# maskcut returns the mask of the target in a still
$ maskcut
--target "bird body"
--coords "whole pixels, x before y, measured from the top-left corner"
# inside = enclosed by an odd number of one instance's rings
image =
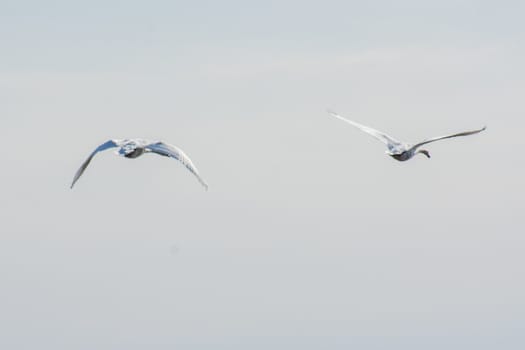
[[[388,154],[395,159],[399,161],[406,161],[410,159],[414,156],[414,153],[409,151],[405,151],[403,152],[398,154],[396,153],[386,153]]]
[[[113,148],[118,148],[116,154],[127,158],[134,159],[139,157],[147,153],[154,153],[179,160],[198,180],[205,188],[207,191],[208,185],[201,177],[197,169],[187,155],[180,149],[172,145],[159,141],[151,142],[141,139],[126,139],[120,140],[114,139],[106,142],[97,147],[84,162],[77,171],[72,182],[71,187],[72,188],[83,173],[93,158],[98,152]]]
[[[404,143],[399,141],[383,132],[377,130],[363,125],[343,117],[334,112],[328,111],[331,115],[350,124],[355,127],[371,135],[385,144],[388,149],[386,153],[393,158],[399,161],[406,161],[418,154],[422,154],[429,158],[431,157],[429,152],[427,150],[419,149],[423,145],[444,139],[475,134],[485,130],[486,126],[478,130],[469,131],[443,136],[436,137],[414,144]]]
[[[132,159],[136,158],[142,155],[148,151],[146,147],[147,143],[142,140],[134,140],[127,140],[119,141],[122,145],[116,153],[121,156]]]

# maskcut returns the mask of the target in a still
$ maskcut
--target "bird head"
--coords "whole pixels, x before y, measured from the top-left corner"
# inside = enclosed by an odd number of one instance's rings
[[[416,153],[419,153],[424,154],[427,158],[431,158],[430,153],[426,150],[420,150]]]

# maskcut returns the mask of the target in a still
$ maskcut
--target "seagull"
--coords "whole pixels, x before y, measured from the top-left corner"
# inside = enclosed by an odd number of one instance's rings
[[[180,149],[172,145],[159,141],[151,142],[141,139],[125,139],[121,140],[113,139],[102,144],[95,149],[84,162],[77,171],[74,177],[71,186],[71,190],[83,173],[95,155],[99,152],[113,148],[119,148],[115,153],[121,156],[132,159],[136,158],[146,153],[155,153],[164,156],[173,158],[180,161],[188,170],[196,176],[199,181],[207,191],[208,185],[200,176],[198,171],[188,156]]]
[[[415,144],[403,143],[382,132],[347,119],[332,111],[328,111],[329,114],[348,123],[357,128],[371,135],[382,142],[385,143],[388,149],[386,153],[390,156],[399,161],[406,161],[412,158],[416,155],[420,153],[429,158],[431,157],[429,151],[422,149],[418,151],[418,148],[426,144],[440,140],[450,138],[462,136],[466,136],[479,133],[485,130],[486,126],[478,130],[469,131],[443,136],[431,138]]]

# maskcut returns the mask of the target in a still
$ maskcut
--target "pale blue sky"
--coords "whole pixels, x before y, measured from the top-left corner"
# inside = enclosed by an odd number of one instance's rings
[[[2,148],[0,246],[0,349],[346,349],[352,346],[361,349],[522,349],[525,345],[523,178],[525,63],[524,3],[519,1],[374,1],[268,1],[250,4],[239,1],[150,2],[114,1],[69,2],[4,1],[0,3],[0,104]],[[144,157],[131,162],[108,153],[98,155],[72,191],[68,187],[78,166],[94,147],[110,138],[159,138],[183,148],[211,186],[207,193],[181,165],[160,157]],[[485,134],[429,145],[433,158],[398,163],[384,155],[383,145],[326,114],[327,108],[408,141],[489,125]]]

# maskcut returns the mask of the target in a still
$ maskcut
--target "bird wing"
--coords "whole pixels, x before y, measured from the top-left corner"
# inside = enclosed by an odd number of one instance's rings
[[[155,142],[150,144],[146,145],[146,149],[147,149],[154,153],[165,156],[173,158],[179,160],[190,172],[194,174],[199,181],[205,188],[207,191],[208,185],[199,174],[198,170],[192,162],[190,158],[180,149],[175,146],[167,144],[163,142]]]
[[[357,128],[371,135],[382,142],[386,144],[388,148],[392,151],[401,147],[403,143],[386,134],[382,132],[366,126],[362,125],[358,123],[345,118],[334,112],[328,111],[329,114],[348,123]]]
[[[76,182],[80,177],[83,173],[89,164],[96,153],[112,148],[120,146],[119,145],[119,141],[117,140],[109,140],[96,148],[84,162],[77,171],[72,182],[71,187],[72,189]]]
[[[440,140],[445,139],[456,137],[465,136],[476,134],[481,132],[485,130],[486,126],[482,128],[477,130],[461,132],[459,133],[443,136],[436,137],[425,140],[412,146],[411,149],[414,150],[425,144],[426,144]]]

